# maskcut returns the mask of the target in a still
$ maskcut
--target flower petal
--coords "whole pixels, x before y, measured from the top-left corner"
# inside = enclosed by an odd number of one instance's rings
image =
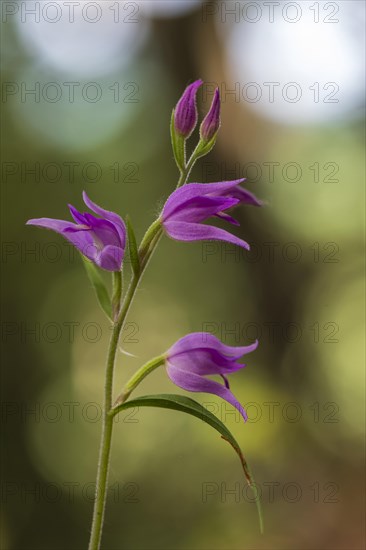
[[[84,216],[87,224],[98,241],[104,246],[112,245],[113,246],[117,246],[121,248],[124,248],[123,242],[121,241],[118,229],[115,224],[111,222],[106,219],[98,218],[91,214],[87,213]]]
[[[208,225],[203,225],[196,223],[189,223],[178,221],[169,221],[164,223],[164,227],[168,235],[175,240],[189,242],[203,240],[215,240],[228,242],[242,247],[250,251],[250,245],[243,240],[236,237],[225,230]]]
[[[79,226],[68,221],[45,218],[40,219],[32,219],[27,222],[27,225],[33,225],[52,230],[60,234],[70,242],[84,255],[91,260],[94,261],[98,251],[94,244],[90,230],[80,230]]]
[[[235,372],[245,367],[245,365],[238,363],[233,359],[223,355],[214,349],[206,348],[196,348],[172,355],[168,355],[168,361],[186,372],[191,372],[201,375],[228,374]]]
[[[166,201],[163,211],[163,219],[167,219],[176,208],[183,203],[195,197],[207,195],[216,196],[221,196],[230,189],[235,187],[245,180],[240,178],[239,180],[235,180],[222,182],[201,184],[202,183],[189,183],[175,190]]]
[[[215,215],[223,210],[231,208],[240,202],[239,200],[234,198],[201,196],[196,196],[178,205],[172,210],[167,218],[163,213],[163,223],[169,220],[191,222],[201,222]]]
[[[95,263],[105,270],[110,271],[120,271],[122,264],[124,254],[124,250],[120,247],[109,245],[104,247],[102,251],[98,254],[95,260]]]
[[[62,234],[65,229],[76,227],[74,223],[62,220],[46,218],[40,218],[38,219],[31,219],[26,222],[26,225],[31,225],[40,227],[55,231],[56,232]]]
[[[73,205],[69,204],[68,206],[71,214],[73,218],[77,224],[82,224],[82,225],[86,223],[84,215],[76,209]]]
[[[70,232],[66,231],[62,235],[70,242],[85,256],[92,261],[96,263],[96,258],[98,257],[99,251],[92,238],[91,232],[89,231]]]
[[[199,392],[210,393],[219,396],[237,409],[245,420],[247,420],[246,412],[239,402],[228,388],[217,382],[209,379],[206,379],[196,374],[189,372],[188,373],[168,363],[167,368],[167,372],[169,377],[173,383],[185,390],[193,392]]]
[[[215,215],[215,216],[224,220],[231,224],[239,227],[240,225],[240,223],[234,218],[226,213],[222,212],[220,212]]]
[[[123,219],[117,214],[113,212],[106,210],[99,206],[90,199],[87,195],[85,191],[83,193],[83,199],[86,205],[95,213],[99,215],[109,221],[115,225],[118,232],[121,240],[121,244],[122,248],[125,248],[126,240],[126,228]]]
[[[178,353],[180,353],[194,349],[208,348],[213,349],[230,358],[237,360],[244,355],[257,349],[258,345],[258,340],[247,346],[230,346],[225,344],[212,334],[208,332],[195,332],[186,335],[177,341],[167,352],[170,357]]]
[[[246,204],[255,206],[259,207],[263,206],[264,203],[254,195],[254,194],[247,190],[239,186],[238,186],[229,192],[229,196],[239,199],[241,204]]]

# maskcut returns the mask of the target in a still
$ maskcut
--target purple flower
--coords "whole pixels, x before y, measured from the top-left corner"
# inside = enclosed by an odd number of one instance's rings
[[[176,132],[184,138],[188,139],[197,125],[198,115],[196,101],[196,96],[198,88],[202,85],[203,81],[201,80],[197,80],[186,88],[175,109],[174,114],[174,124]]]
[[[225,211],[241,203],[261,206],[262,204],[253,194],[239,186],[243,179],[230,181],[206,184],[191,183],[179,188],[172,193],[165,204],[162,214],[161,220],[167,234],[172,238],[179,241],[219,240],[238,245],[249,250],[250,248],[248,243],[225,230],[209,225],[201,225],[202,222],[213,216],[223,219],[235,225],[241,225]]]
[[[258,345],[258,341],[248,346],[242,347],[232,347],[224,344],[210,333],[199,332],[189,334],[177,341],[168,351],[166,355],[166,364],[168,376],[174,384],[188,391],[209,393],[217,395],[238,409],[245,421],[247,416],[243,408],[229,389],[227,375],[237,371],[246,365],[236,362],[242,356],[255,350]],[[207,375],[220,375],[224,381],[224,385],[205,377]]]
[[[105,210],[90,200],[84,191],[83,194],[83,199],[86,205],[95,213],[102,217],[98,218],[91,213],[81,213],[71,205],[68,205],[72,216],[76,223],[61,220],[46,218],[32,219],[27,222],[27,225],[33,225],[46,228],[54,231],[62,235],[69,241],[85,256],[100,267],[108,271],[120,271],[122,264],[126,241],[126,232],[125,225],[120,216],[112,212]]]
[[[218,131],[220,127],[220,95],[218,87],[215,91],[214,97],[209,111],[206,116],[201,125],[200,130],[201,140],[208,142],[215,136]]]

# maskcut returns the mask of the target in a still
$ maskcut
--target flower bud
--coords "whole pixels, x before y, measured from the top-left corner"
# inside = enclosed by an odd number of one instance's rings
[[[197,125],[198,115],[196,101],[196,96],[198,88],[202,85],[203,81],[202,80],[198,80],[187,87],[178,103],[174,112],[174,125],[176,133],[185,139],[188,139]]]
[[[220,119],[220,106],[221,108],[219,88],[216,88],[213,100],[210,109],[202,123],[200,129],[200,133],[202,141],[208,142],[212,140],[217,133],[220,127],[221,122]]]

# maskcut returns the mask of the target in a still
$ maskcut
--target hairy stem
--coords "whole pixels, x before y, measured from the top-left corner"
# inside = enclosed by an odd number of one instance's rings
[[[123,276],[121,271],[117,272],[113,272],[113,284],[112,307],[112,319],[115,320],[118,316],[121,303],[122,293],[123,280]]]
[[[180,177],[177,186],[177,189],[186,183],[192,169],[197,159],[195,155],[195,151],[194,151],[187,164],[184,170],[181,171]]]
[[[109,462],[113,424],[113,420],[108,414],[112,404],[112,393],[114,366],[120,331],[118,329],[117,325],[114,325],[109,348],[106,370],[104,398],[102,435],[100,446],[95,498],[91,536],[89,546],[89,550],[95,550],[99,549],[100,545],[106,498],[106,491],[108,479]]]

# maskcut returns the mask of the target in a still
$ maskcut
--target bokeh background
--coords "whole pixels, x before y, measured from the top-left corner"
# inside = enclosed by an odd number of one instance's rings
[[[3,279],[2,341],[4,349],[2,396],[2,550],[77,550],[87,547],[99,440],[104,363],[110,330],[98,308],[79,257],[57,235],[24,225],[32,217],[68,218],[67,202],[82,210],[81,192],[85,189],[93,200],[124,215],[129,214],[140,237],[178,180],[169,142],[170,112],[187,84],[200,77],[206,81],[198,96],[201,116],[207,111],[216,85],[222,94],[222,128],[215,150],[195,167],[191,180],[206,182],[246,177],[248,188],[268,202],[264,209],[244,208],[236,213],[242,225],[237,233],[253,244],[250,254],[220,244],[200,243],[184,244],[163,239],[142,284],[122,339],[116,374],[116,390],[142,362],[168,348],[176,339],[190,331],[209,330],[229,344],[249,343],[258,336],[260,349],[247,358],[248,367],[232,378],[232,390],[248,410],[250,420],[245,426],[233,409],[207,394],[194,396],[228,425],[240,442],[255,475],[264,508],[265,534],[260,536],[255,506],[246,488],[238,459],[212,429],[189,416],[157,409],[135,410],[121,417],[115,429],[109,495],[103,542],[104,549],[269,550],[364,549],[364,287],[363,283],[364,141],[364,3],[360,1],[312,2],[207,2],[184,0],[71,2],[2,1],[2,257]],[[146,380],[136,394],[178,392],[161,369]]]

